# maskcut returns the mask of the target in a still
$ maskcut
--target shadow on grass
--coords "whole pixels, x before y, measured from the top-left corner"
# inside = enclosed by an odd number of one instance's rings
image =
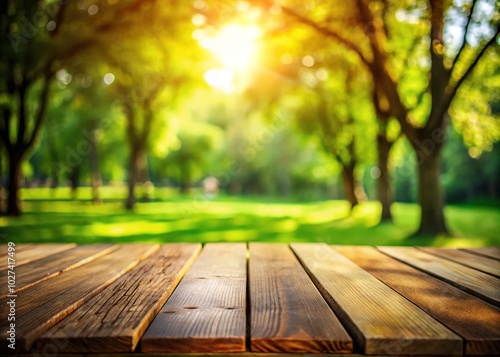
[[[323,242],[329,244],[370,245],[443,246],[450,245],[466,246],[499,245],[500,213],[498,209],[474,207],[448,207],[447,214],[452,231],[456,232],[456,237],[407,237],[417,229],[419,211],[418,206],[410,204],[397,204],[393,205],[394,223],[379,223],[380,206],[375,202],[367,202],[360,205],[350,214],[347,201],[328,201],[303,203],[252,199],[223,199],[198,203],[191,199],[182,198],[170,201],[138,203],[136,213],[123,211],[122,202],[108,202],[94,207],[90,202],[44,201],[25,201],[26,214],[19,218],[0,218],[0,230],[8,239],[18,243],[49,242],[75,242],[81,244],[104,242],[244,242],[248,241],[277,242]]]

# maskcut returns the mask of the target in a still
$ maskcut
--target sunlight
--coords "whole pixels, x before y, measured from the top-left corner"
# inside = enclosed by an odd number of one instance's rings
[[[252,64],[255,60],[258,48],[256,41],[261,36],[261,30],[255,25],[244,26],[236,25],[229,25],[224,27],[213,37],[204,37],[202,34],[199,39],[201,46],[208,50],[219,60],[223,68],[211,69],[205,72],[204,79],[209,85],[226,93],[234,93],[237,86],[236,82],[244,81]]]
[[[256,41],[261,34],[260,29],[254,25],[245,26],[235,25],[229,25],[220,30],[215,37],[206,37],[201,41],[201,45],[213,53],[221,62],[226,69],[237,71],[247,69],[252,63],[257,50],[257,46]]]

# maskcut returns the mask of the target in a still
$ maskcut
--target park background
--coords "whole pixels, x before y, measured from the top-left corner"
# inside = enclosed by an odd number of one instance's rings
[[[174,1],[43,1],[5,1],[1,3],[0,130],[0,231],[2,239],[17,242],[112,242],[239,241],[324,242],[333,244],[475,246],[500,244],[500,156],[497,142],[500,137],[500,50],[498,33],[500,14],[497,2],[490,0],[419,1],[363,0],[348,2],[316,1]],[[216,177],[220,186],[217,193],[203,191],[203,179]]]

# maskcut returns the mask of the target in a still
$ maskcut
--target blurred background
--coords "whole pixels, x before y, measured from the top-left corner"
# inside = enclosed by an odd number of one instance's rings
[[[2,36],[0,54],[0,238],[18,243],[36,242],[233,241],[305,241],[337,244],[470,246],[499,245],[500,219],[500,91],[499,5],[495,0],[412,1],[360,0],[350,2],[281,0],[233,1],[128,0],[30,1],[3,1],[0,5]]]

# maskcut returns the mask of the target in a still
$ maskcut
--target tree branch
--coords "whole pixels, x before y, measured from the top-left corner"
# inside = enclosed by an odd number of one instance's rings
[[[426,126],[432,130],[439,126],[439,122],[442,118],[449,108],[458,90],[471,73],[489,47],[496,43],[496,39],[500,32],[500,26],[498,26],[494,36],[487,42],[479,52],[475,58],[464,73],[453,86],[448,85],[446,88],[444,97],[442,101],[439,109],[429,120]]]
[[[471,8],[467,18],[467,22],[464,30],[463,39],[461,46],[452,64],[450,71],[454,71],[453,70],[461,55],[466,46],[466,39],[470,25],[472,16],[477,2],[477,0],[473,0]]]
[[[308,18],[297,13],[289,8],[284,6],[280,6],[283,12],[299,21],[300,22],[314,29],[325,36],[330,37],[344,46],[357,54],[361,61],[367,65],[371,63],[365,56],[362,52],[360,48],[354,43],[345,38],[338,33],[331,29],[320,25],[316,23]]]
[[[26,96],[28,89],[28,85],[26,76],[23,72],[21,83],[17,91],[19,100],[18,117],[18,123],[16,145],[22,146],[24,141],[25,131],[26,133],[27,119],[28,121],[26,110]]]
[[[4,107],[2,113],[3,111],[3,124],[1,128],[0,126],[0,137],[4,143],[4,144],[8,151],[12,147],[12,143],[10,141],[10,123],[11,111],[8,107]]]
[[[35,116],[35,124],[30,137],[28,141],[23,144],[25,150],[31,147],[36,139],[41,128],[42,123],[45,117],[45,114],[48,102],[48,97],[50,86],[51,79],[51,75],[47,72],[44,77],[43,87],[42,88],[38,102],[39,104],[38,110]]]
[[[470,74],[477,64],[488,48],[495,43],[496,43],[496,39],[500,32],[500,26],[498,26],[496,31],[494,35],[492,37],[481,50],[476,57],[469,66],[465,72],[462,76],[456,83],[456,85],[452,88],[451,89],[451,98],[452,100],[457,91],[464,81]],[[450,91],[449,87],[446,92]]]

